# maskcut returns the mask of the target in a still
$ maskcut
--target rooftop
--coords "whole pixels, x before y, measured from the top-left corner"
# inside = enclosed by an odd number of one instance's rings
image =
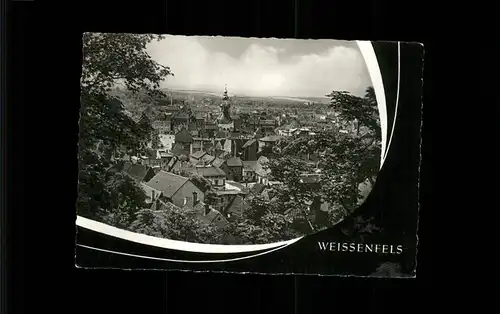
[[[171,198],[189,179],[172,173],[161,170],[150,180],[145,184],[152,188],[163,192],[164,196]]]
[[[267,136],[259,139],[259,141],[268,142],[275,142],[281,140],[282,138],[281,136],[271,135],[272,136]]]
[[[175,136],[175,142],[187,143],[191,143],[193,141],[193,137],[192,136],[186,129],[182,129],[182,130],[178,132]]]
[[[233,158],[229,158],[226,162],[227,166],[232,167],[238,167],[243,166],[241,159],[238,157],[231,157]]]
[[[195,173],[200,175],[204,177],[221,177],[226,175],[224,171],[217,167],[211,166],[213,167],[191,167],[184,169],[186,171],[190,173]]]

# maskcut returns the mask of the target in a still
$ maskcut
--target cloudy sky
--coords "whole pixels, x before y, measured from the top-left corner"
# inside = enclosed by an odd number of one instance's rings
[[[162,86],[180,89],[207,89],[215,92],[222,91],[226,83],[230,94],[238,94],[252,96],[288,96],[292,97],[309,96],[321,97],[335,90],[345,90],[357,95],[363,95],[367,86],[371,85],[364,61],[355,42],[344,41],[324,40],[268,39],[228,37],[168,36],[164,40],[151,42],[147,50],[156,61],[171,68],[176,76],[167,78]]]

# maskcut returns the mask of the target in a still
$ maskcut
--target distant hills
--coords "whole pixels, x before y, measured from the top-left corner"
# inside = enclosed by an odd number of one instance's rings
[[[329,103],[330,99],[326,97],[301,97],[279,96],[250,96],[241,94],[231,95],[230,93],[230,97],[241,99],[247,99],[256,101],[263,100],[261,101],[267,100],[288,101],[304,103],[307,102],[311,102],[325,104]],[[199,96],[204,96],[211,97],[215,96],[220,98],[223,92],[215,92],[207,90],[198,90],[176,89],[164,89],[165,93],[182,94],[195,94]]]

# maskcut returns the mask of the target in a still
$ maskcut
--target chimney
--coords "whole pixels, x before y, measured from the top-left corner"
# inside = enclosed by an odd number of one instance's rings
[[[191,143],[190,146],[190,153],[189,151],[190,155],[193,153],[193,143]]]
[[[209,205],[207,204],[205,204],[204,209],[204,214],[205,216],[209,214],[211,210]]]

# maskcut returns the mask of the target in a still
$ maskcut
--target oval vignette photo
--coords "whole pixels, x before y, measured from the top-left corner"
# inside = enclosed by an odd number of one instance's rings
[[[293,39],[105,33],[84,33],[83,38],[78,154],[78,178],[76,254],[76,267],[290,274],[341,275],[383,277],[415,277],[416,267],[423,46],[418,43]]]

